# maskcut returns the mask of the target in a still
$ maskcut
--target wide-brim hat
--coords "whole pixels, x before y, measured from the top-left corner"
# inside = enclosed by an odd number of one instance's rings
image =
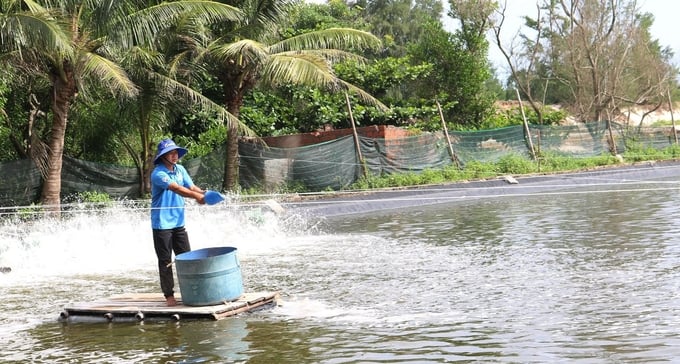
[[[178,157],[181,158],[189,151],[185,148],[183,148],[176,145],[173,140],[169,139],[163,139],[158,145],[157,149],[157,153],[154,159],[154,164],[159,164],[159,158],[165,154],[171,151],[176,150],[178,151]]]

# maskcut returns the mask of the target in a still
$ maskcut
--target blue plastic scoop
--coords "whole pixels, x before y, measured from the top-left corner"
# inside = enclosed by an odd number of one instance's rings
[[[204,197],[206,204],[210,205],[214,205],[221,202],[225,200],[225,196],[222,194],[218,192],[210,190],[209,190],[205,192]]]

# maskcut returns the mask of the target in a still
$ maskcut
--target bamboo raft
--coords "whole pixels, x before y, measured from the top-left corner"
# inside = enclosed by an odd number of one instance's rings
[[[140,321],[147,319],[168,319],[178,321],[182,319],[207,319],[218,320],[270,304],[275,304],[279,296],[277,292],[254,292],[244,294],[236,300],[215,305],[207,306],[187,306],[182,304],[181,296],[176,296],[178,306],[168,307],[163,296],[157,293],[132,293],[113,296],[101,301],[74,304],[65,308],[60,314],[60,320],[71,320],[79,318],[99,318],[111,321],[118,319],[125,320],[133,319]]]

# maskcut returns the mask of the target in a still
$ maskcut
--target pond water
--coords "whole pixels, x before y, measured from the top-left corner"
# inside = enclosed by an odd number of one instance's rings
[[[190,206],[187,225],[194,249],[212,246],[237,246],[246,291],[275,290],[281,293],[280,305],[218,321],[179,321],[109,322],[102,320],[59,322],[59,312],[70,303],[95,300],[121,293],[159,291],[147,210],[123,205],[103,211],[76,209],[61,221],[42,220],[25,222],[7,219],[1,228],[0,266],[11,266],[12,272],[0,276],[0,363],[107,363],[130,362],[159,363],[386,363],[501,362],[511,363],[580,362],[669,362],[680,356],[680,266],[679,189],[674,181],[648,181],[619,188],[582,186],[569,193],[544,193],[499,196],[323,219],[295,214],[279,216],[265,209],[246,209],[239,205]]]

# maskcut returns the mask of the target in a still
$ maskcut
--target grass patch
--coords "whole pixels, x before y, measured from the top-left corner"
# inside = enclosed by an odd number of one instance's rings
[[[360,190],[458,182],[495,178],[505,175],[525,175],[541,173],[546,174],[589,170],[606,166],[612,166],[621,165],[624,161],[629,162],[671,160],[680,158],[680,146],[673,145],[662,150],[651,148],[641,148],[629,150],[624,154],[622,158],[608,154],[597,156],[579,158],[556,154],[543,154],[536,160],[517,154],[509,154],[494,162],[469,161],[461,170],[451,165],[439,170],[426,170],[421,173],[392,174],[388,175],[363,177],[346,189],[351,190]]]

